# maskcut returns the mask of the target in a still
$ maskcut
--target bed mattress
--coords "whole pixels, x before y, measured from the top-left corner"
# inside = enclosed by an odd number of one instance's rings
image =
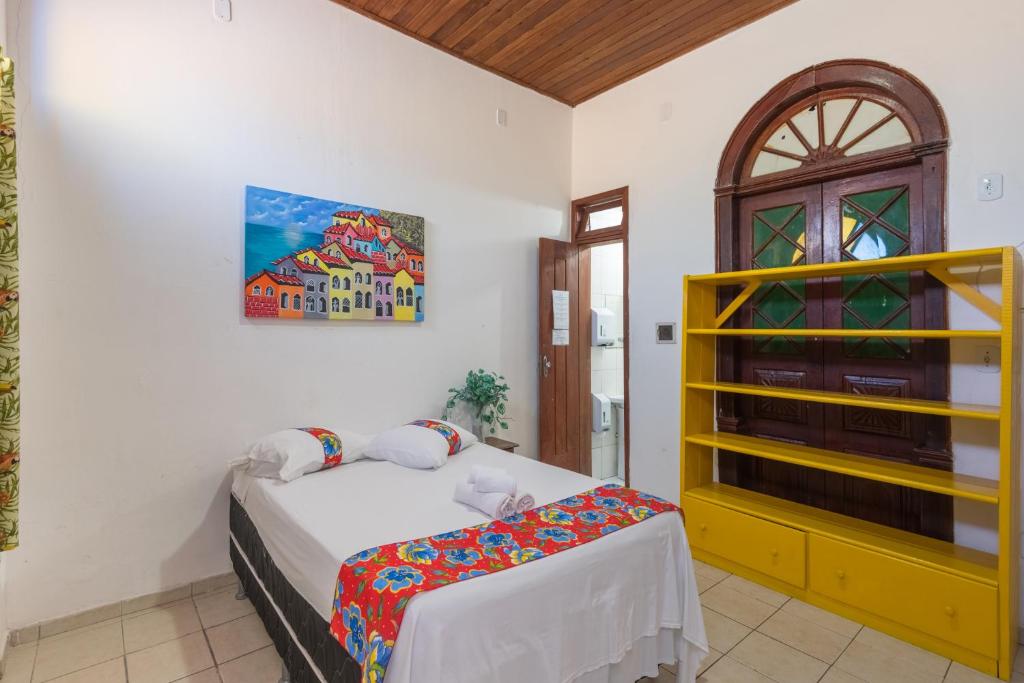
[[[643,667],[642,674],[656,675],[656,662],[683,659],[681,680],[688,680],[687,669],[696,667],[707,647],[688,544],[678,515],[663,514],[588,544],[525,565],[420,594],[408,605],[387,675],[387,683],[419,683],[439,681],[608,681],[616,663]],[[231,491],[254,525],[273,563],[293,588],[328,623],[338,570],[346,558],[366,548],[460,529],[487,521],[480,513],[452,501],[455,484],[466,477],[474,463],[504,468],[517,478],[521,490],[532,493],[540,506],[601,485],[597,480],[479,444],[458,453],[440,470],[415,470],[384,462],[362,460],[287,483],[236,475]]]

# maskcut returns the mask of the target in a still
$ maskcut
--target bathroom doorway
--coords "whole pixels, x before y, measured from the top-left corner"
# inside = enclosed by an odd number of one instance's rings
[[[581,414],[589,417],[589,458],[584,457],[583,473],[605,481],[629,485],[629,416],[628,385],[629,370],[628,299],[628,187],[575,200],[572,206],[573,240],[580,249],[579,270],[581,309],[581,338],[584,342],[580,350]]]
[[[622,242],[599,244],[589,248],[590,274],[590,391],[583,394],[591,397],[591,471],[587,473],[598,479],[621,484],[626,481],[625,396],[624,252]]]

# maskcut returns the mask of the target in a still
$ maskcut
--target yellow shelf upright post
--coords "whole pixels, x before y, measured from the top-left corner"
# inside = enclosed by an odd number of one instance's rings
[[[1021,341],[1017,317],[1021,307],[1021,256],[1014,247],[1006,247],[1003,251],[1001,282],[1002,286],[1001,318],[1000,395],[999,450],[1000,454],[999,553],[998,571],[999,579],[999,673],[1001,678],[1008,681],[1012,671],[1018,639],[1019,556],[1019,503],[1017,491],[1020,473],[1020,427],[1019,423],[1020,369],[1017,365],[1021,356]]]

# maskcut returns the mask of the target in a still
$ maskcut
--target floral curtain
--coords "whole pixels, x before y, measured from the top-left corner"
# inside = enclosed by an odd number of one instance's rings
[[[15,132],[14,69],[12,60],[0,53],[0,551],[12,549],[18,545],[19,533],[18,521],[20,442],[20,380],[18,290],[18,249]]]

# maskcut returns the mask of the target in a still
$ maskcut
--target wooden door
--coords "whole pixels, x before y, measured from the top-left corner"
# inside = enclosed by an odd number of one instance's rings
[[[820,263],[822,259],[821,192],[820,185],[766,194],[744,199],[740,205],[740,257],[744,268],[766,268]],[[738,340],[739,381],[750,384],[818,389],[822,384],[821,341],[801,337],[761,336]],[[818,328],[822,321],[820,283],[799,281],[764,284],[738,315],[740,327],[752,329]],[[820,447],[823,438],[822,405],[796,401],[742,396],[736,398],[738,414],[743,417],[743,432],[760,437]],[[742,482],[760,492],[810,504],[819,503],[823,481],[816,470],[747,456],[735,456],[734,464]],[[818,498],[808,498],[814,493],[819,493]]]
[[[823,185],[824,260],[830,262],[892,257],[929,252],[923,232],[922,174],[920,165],[829,182]],[[823,389],[868,395],[947,399],[945,382],[929,382],[929,366],[948,353],[948,341],[905,338],[835,338],[824,341]],[[823,287],[825,327],[845,329],[917,329],[945,326],[944,307],[928,306],[924,272],[830,278]],[[825,409],[825,448],[917,465],[949,467],[947,459],[935,457],[948,446],[949,419],[901,412],[829,405]],[[940,495],[838,475],[826,476],[828,509],[882,523],[951,540],[952,500]]]
[[[540,396],[539,435],[539,459],[543,462],[590,475],[584,468],[589,465],[589,458],[584,459],[584,454],[589,455],[589,443],[581,444],[581,432],[580,389],[583,377],[579,360],[582,341],[579,308],[580,297],[579,284],[579,248],[571,243],[542,238],[540,242],[539,285],[539,374]],[[569,345],[553,345],[554,315],[552,301],[552,290],[560,290],[569,292]]]
[[[745,198],[740,203],[739,257],[741,269],[887,257],[931,251],[923,227],[921,166],[914,166]],[[824,339],[766,336],[744,340],[733,346],[742,383],[789,386],[888,396],[946,399],[947,384],[934,378],[942,373],[949,351],[918,339]],[[948,419],[884,411],[743,396],[734,402],[739,431],[752,435],[927,466],[948,466]],[[811,327],[908,329],[945,326],[943,300],[929,300],[923,273],[829,279],[824,282],[766,284],[740,312],[740,326],[751,328]],[[794,501],[941,538],[952,538],[952,503],[947,497],[781,463],[726,453],[723,481]]]

